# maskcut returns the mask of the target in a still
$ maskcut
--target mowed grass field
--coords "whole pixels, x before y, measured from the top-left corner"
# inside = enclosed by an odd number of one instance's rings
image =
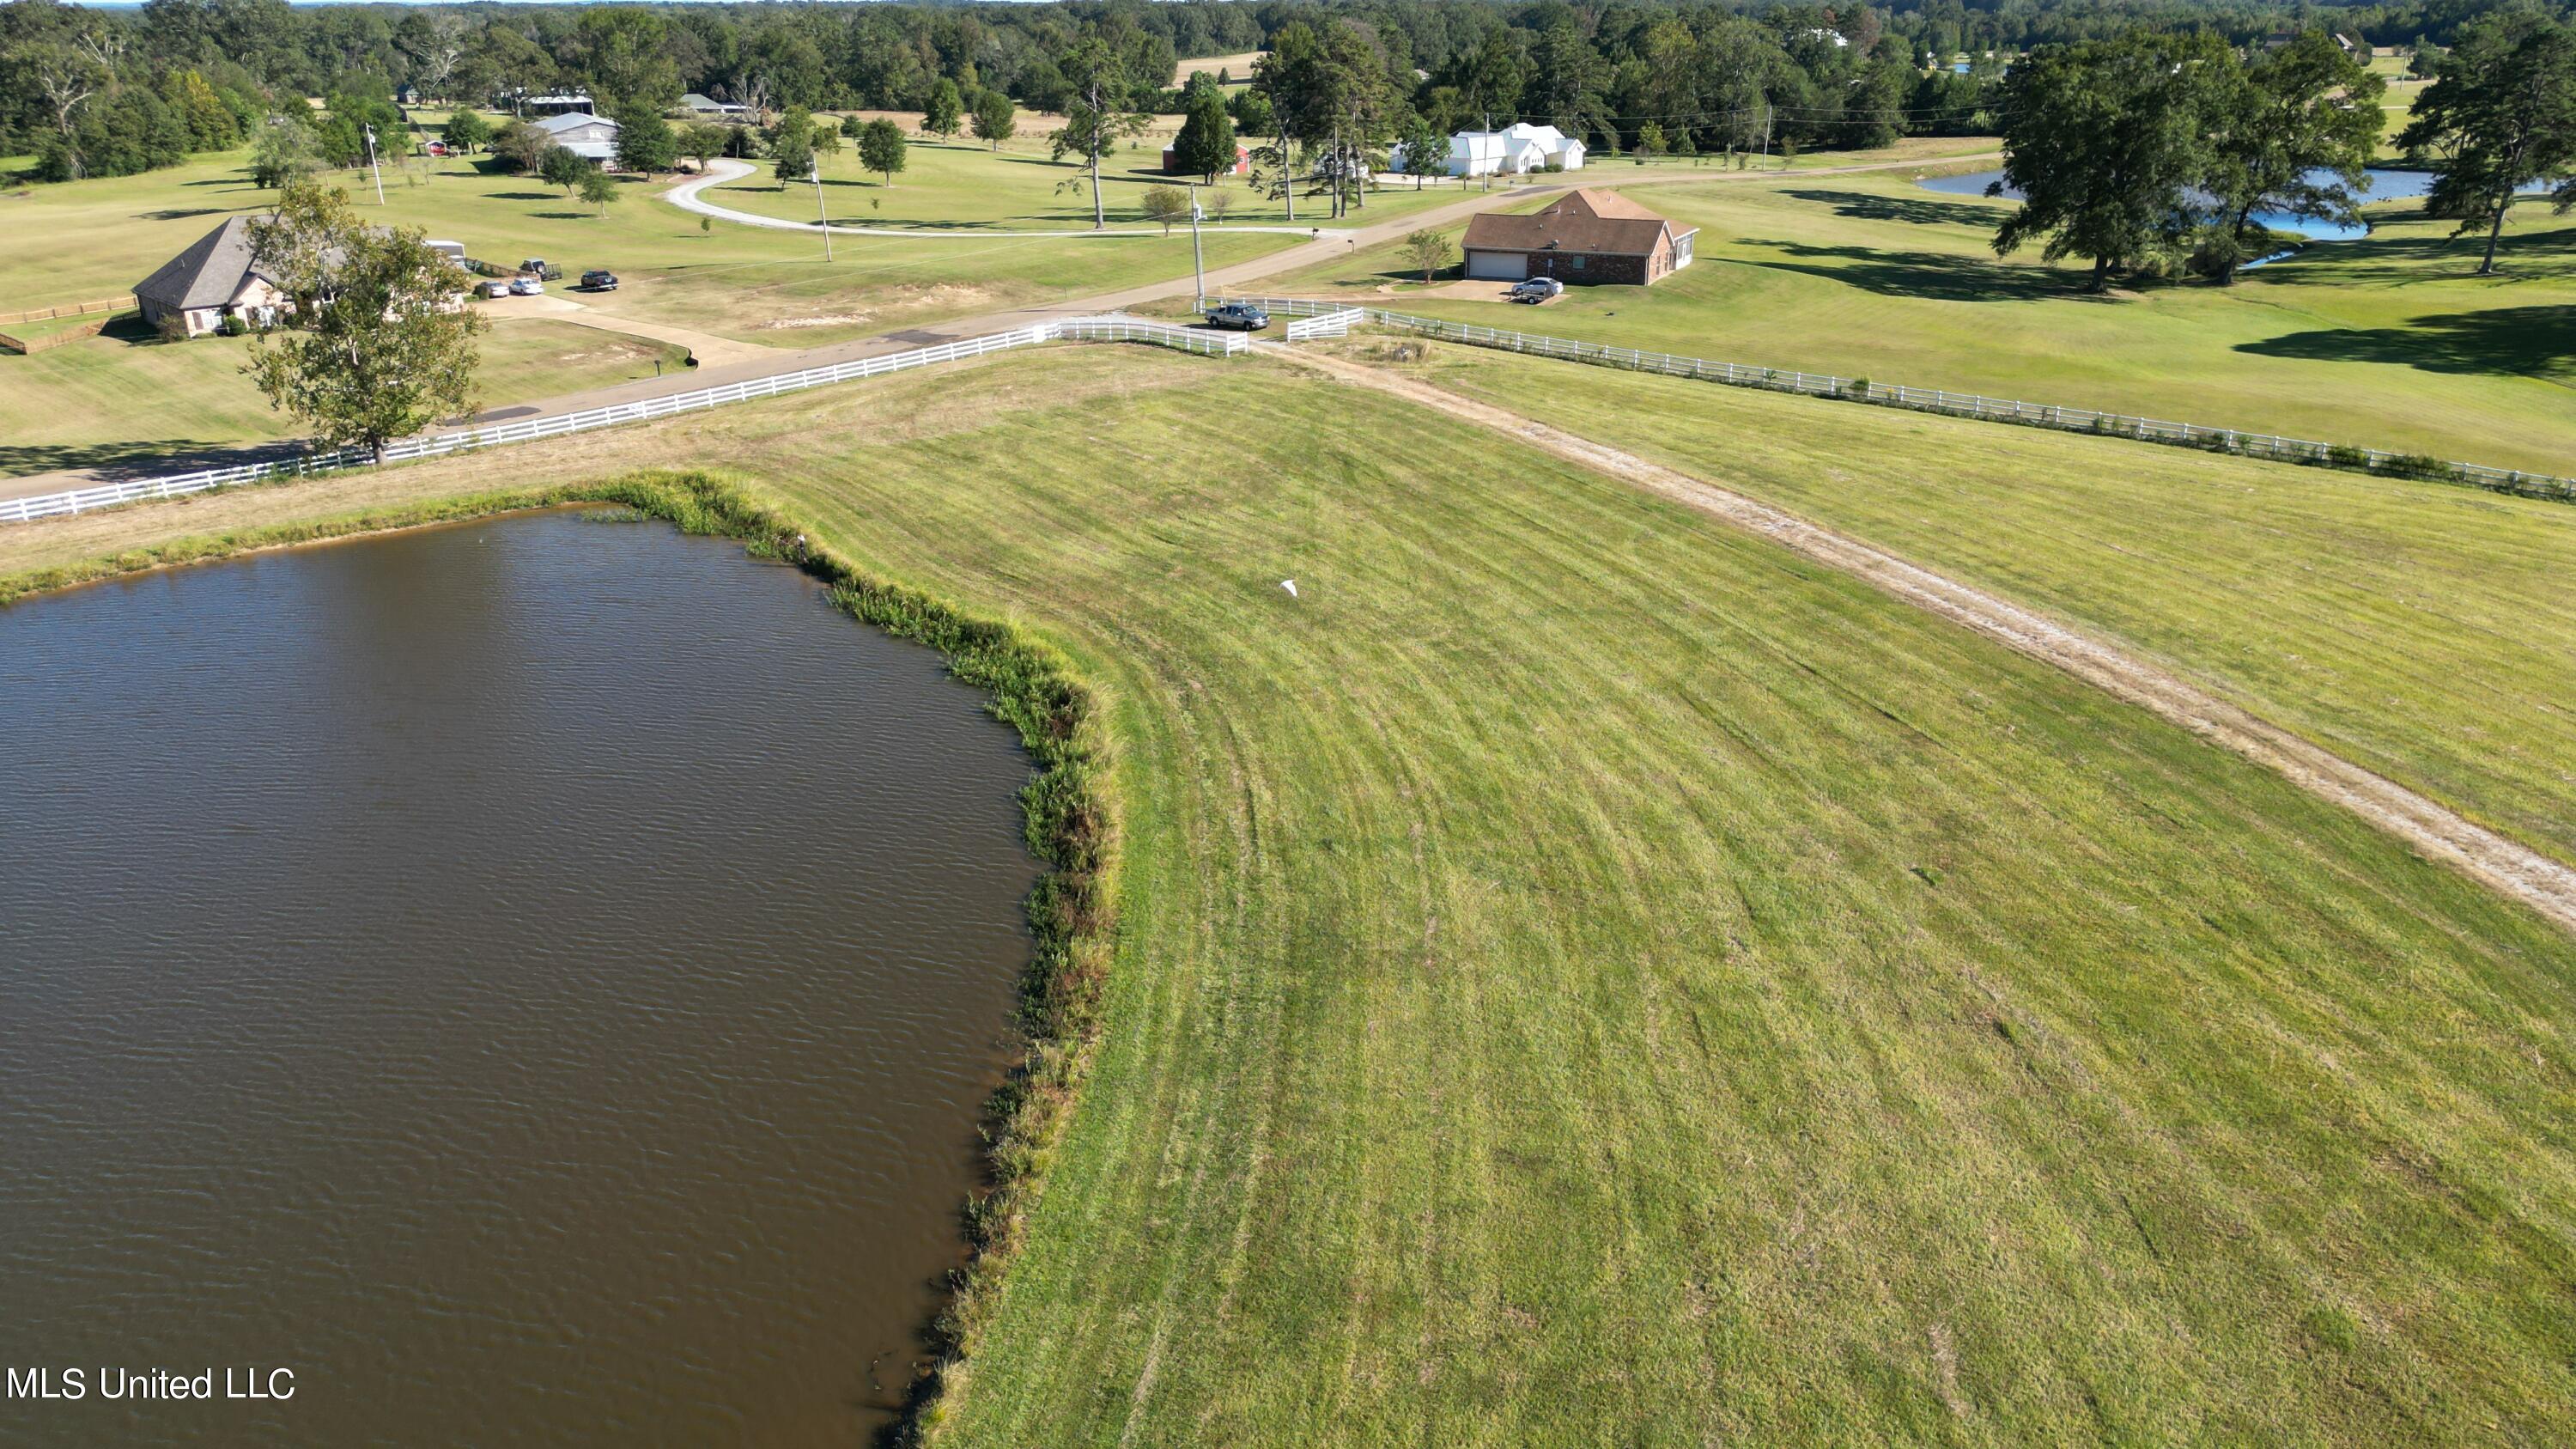
[[[413,469],[0,531],[0,574],[170,535],[658,465],[722,462],[866,568],[1043,634],[1101,691],[1117,750],[1123,921],[1100,1053],[984,1345],[951,1404],[948,1443],[2552,1443],[2574,1417],[2576,943],[2274,777],[2033,663],[1770,546],[1480,430],[1270,364],[1099,348],[1032,354]],[[2125,468],[2137,450],[2097,439],[2004,433],[2065,478]],[[1916,469],[1969,470],[1999,441],[1993,429],[1914,439]],[[1773,400],[1810,449],[1877,415]],[[2261,464],[2190,459],[2256,488]],[[2269,567],[2313,566],[2293,535]]]
[[[821,162],[823,205],[835,225],[895,228],[935,227],[972,235],[979,230],[1089,230],[1094,222],[1088,173],[1072,161],[1052,159],[1044,134],[1023,132],[997,150],[967,138],[947,142],[909,137],[905,170],[888,179],[860,167],[854,141]],[[1159,169],[1163,139],[1150,137],[1127,144],[1103,163],[1102,201],[1109,226],[1124,228],[1159,225],[1145,213],[1144,196],[1154,186],[1187,187],[1198,177],[1165,175]],[[1295,225],[1336,227],[1382,221],[1461,197],[1459,183],[1443,178],[1417,188],[1413,179],[1388,177],[1345,219],[1328,218],[1329,196],[1298,194]],[[763,162],[759,171],[738,181],[711,187],[703,195],[712,202],[739,210],[803,221],[816,219],[817,196],[810,182],[780,186]],[[1255,193],[1245,177],[1221,177],[1212,190],[1226,197],[1224,224],[1205,223],[1204,238],[1230,242],[1226,228],[1244,225],[1283,225],[1291,221],[1285,204]]]
[[[1188,236],[1131,238],[1112,243],[1031,238],[839,238],[827,263],[819,237],[701,220],[655,199],[673,181],[627,178],[605,217],[537,179],[484,173],[473,159],[409,160],[385,170],[386,206],[378,208],[365,170],[330,173],[360,204],[359,213],[462,242],[470,255],[506,266],[539,256],[573,273],[606,266],[626,280],[619,293],[583,299],[594,308],[792,349],[1188,275],[1193,264]],[[250,184],[243,153],[227,153],[141,176],[30,187],[0,199],[0,220],[12,243],[0,252],[0,299],[0,311],[122,293],[229,215],[265,211],[275,196]],[[1293,244],[1290,237],[1246,235],[1210,239],[1207,263],[1218,266]]]
[[[1625,194],[1698,231],[1696,263],[1652,288],[1576,288],[1546,308],[1426,295],[1391,247],[1269,283],[1274,294],[1348,297],[1452,319],[1717,359],[2141,415],[2564,474],[2576,469],[2576,220],[2527,202],[2516,208],[2495,278],[2474,278],[2478,247],[2405,209],[2389,208],[2368,240],[2312,245],[2296,257],[2253,270],[2232,288],[2180,284],[2100,298],[2083,295],[2080,270],[2040,265],[2035,251],[1998,261],[1989,242],[2009,203],[1933,193],[1899,174],[1794,181],[1639,187]]]
[[[0,355],[0,477],[141,462],[177,453],[299,435],[299,430],[239,371],[253,347],[248,338],[203,337],[180,343],[163,343],[138,326],[121,325],[104,335],[27,356]],[[567,323],[506,318],[481,338],[479,379],[484,406],[520,402],[655,375],[655,364],[677,370],[688,357],[683,348]]]
[[[2175,667],[2260,714],[2563,861],[2576,861],[2576,599],[2561,584],[2576,574],[2576,507],[2322,469],[2264,466],[2156,445],[2089,442],[2071,454],[2059,434],[1620,372],[1437,343],[1408,372],[1713,480],[2071,622]],[[1353,342],[1357,355],[1384,354],[1382,344]]]

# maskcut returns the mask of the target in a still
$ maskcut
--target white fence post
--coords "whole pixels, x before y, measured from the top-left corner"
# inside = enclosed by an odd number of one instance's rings
[[[1212,356],[1237,356],[1249,345],[1239,334],[1215,334],[1139,318],[1111,315],[1045,322],[1009,332],[577,412],[403,440],[387,448],[386,462],[402,461],[595,429],[697,408],[707,408],[1064,339],[1152,343]],[[296,476],[374,464],[372,458],[348,448],[296,458],[115,483],[28,498],[0,500],[0,522],[27,522],[152,497],[176,497],[290,473]],[[1337,316],[1342,336],[1361,312],[1343,308]]]
[[[1894,401],[1903,406],[1978,419],[2006,418],[2069,431],[2123,434],[2140,441],[2195,445],[2203,436],[2220,435],[2250,456],[2258,435],[2082,409],[1899,386],[1871,386],[1858,394],[1863,400]],[[1500,350],[1616,366],[1647,367],[1646,354],[1636,350],[1450,322],[1382,309],[1369,309],[1357,319]],[[1843,379],[1658,354],[1657,368],[1668,373],[1747,386],[1830,396],[1843,396]],[[2446,462],[2449,477],[2525,496],[2576,500],[2576,479]],[[2324,443],[2259,434],[2269,456],[2314,462],[2332,461],[2334,448]],[[1215,303],[1250,300],[1270,311],[1307,316],[1350,310],[1303,299],[1217,297]],[[2397,456],[2376,449],[2358,450],[2366,467],[2374,471]],[[1295,322],[1287,329],[1290,340],[1343,333],[1303,333]]]

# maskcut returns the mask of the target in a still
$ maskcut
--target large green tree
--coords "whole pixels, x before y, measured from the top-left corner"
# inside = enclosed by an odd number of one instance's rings
[[[1001,142],[1010,139],[1016,129],[1016,108],[1008,95],[996,88],[978,91],[972,115],[973,131],[978,138],[987,140],[996,153]]]
[[[1121,141],[1142,133],[1148,119],[1127,109],[1126,78],[1117,55],[1099,35],[1087,35],[1070,47],[1057,63],[1073,94],[1065,109],[1066,123],[1050,136],[1051,155],[1059,162],[1069,156],[1081,157],[1094,206],[1095,228],[1106,227],[1101,184],[1101,161],[1115,151]]]
[[[905,169],[907,161],[907,142],[900,127],[890,119],[879,117],[870,120],[863,126],[857,144],[858,155],[863,167],[884,177],[886,185],[891,186],[893,176]]]
[[[672,127],[658,108],[647,103],[631,102],[619,109],[616,154],[620,167],[647,175],[674,169],[679,153],[679,143]]]
[[[933,84],[924,105],[923,131],[944,141],[954,136],[959,128],[963,107],[963,97],[955,81],[943,76]]]
[[[812,123],[810,115],[801,107],[790,107],[772,130],[770,141],[774,175],[782,190],[791,182],[806,180],[815,173],[816,163],[811,143]]]
[[[252,224],[253,249],[263,271],[297,301],[296,330],[264,336],[244,368],[276,407],[299,419],[324,446],[365,446],[381,461],[386,444],[473,407],[474,339],[488,324],[480,313],[459,304],[467,279],[445,255],[429,247],[419,229],[361,225],[343,192],[308,179],[289,182],[273,215]]]
[[[1186,116],[1173,145],[1179,170],[1201,174],[1211,185],[1219,172],[1231,172],[1236,164],[1237,134],[1222,91],[1200,73],[1191,80]]]
[[[451,116],[442,129],[442,139],[453,154],[468,154],[491,141],[493,133],[489,123],[477,112],[469,108],[459,108]]]
[[[2262,229],[2251,220],[2257,211],[2357,223],[2367,172],[2382,135],[2384,81],[2340,47],[2324,29],[2311,29],[2253,63],[2223,103],[2213,147],[2212,168],[2202,187],[2218,211],[2203,251],[2218,281],[2231,283],[2240,264],[2263,246]]]
[[[2113,273],[2178,251],[2199,210],[2190,189],[2211,172],[2210,124],[2235,75],[2235,54],[2214,37],[2133,30],[2113,39],[2038,47],[2015,67],[2006,88],[2003,178],[1991,190],[2016,189],[2023,203],[2000,227],[1993,246],[2005,256],[2040,238],[2046,260],[2081,257],[2092,260],[2091,290],[2106,291]]]
[[[2515,12],[2487,18],[2468,27],[2441,65],[2440,75],[2418,99],[2398,143],[2411,153],[2430,158],[2438,173],[2425,202],[2428,214],[2457,221],[2456,235],[2485,229],[2487,237],[2479,275],[2492,274],[2503,223],[2520,190],[2536,182],[2556,182],[2560,210],[2576,204],[2576,102],[2576,28],[2534,12]]]

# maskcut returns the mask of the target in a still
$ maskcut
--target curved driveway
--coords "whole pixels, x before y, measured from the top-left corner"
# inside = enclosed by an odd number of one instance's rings
[[[1166,234],[1159,226],[1143,228],[1051,228],[1023,229],[972,227],[934,228],[836,225],[787,219],[735,210],[700,198],[701,190],[752,174],[757,168],[732,158],[711,160],[707,173],[663,192],[662,199],[685,211],[761,228],[807,231],[827,231],[836,236],[876,236],[953,239],[982,237],[1155,238]],[[1330,240],[1348,236],[1347,230],[1285,225],[1204,226],[1210,232],[1283,234]]]

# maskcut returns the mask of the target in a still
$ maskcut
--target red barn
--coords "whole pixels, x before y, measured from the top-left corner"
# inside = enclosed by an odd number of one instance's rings
[[[1234,166],[1218,174],[1241,176],[1248,175],[1251,168],[1248,148],[1238,143]],[[1175,150],[1167,146],[1161,152],[1161,170],[1166,174],[1194,174],[1179,165]]]

